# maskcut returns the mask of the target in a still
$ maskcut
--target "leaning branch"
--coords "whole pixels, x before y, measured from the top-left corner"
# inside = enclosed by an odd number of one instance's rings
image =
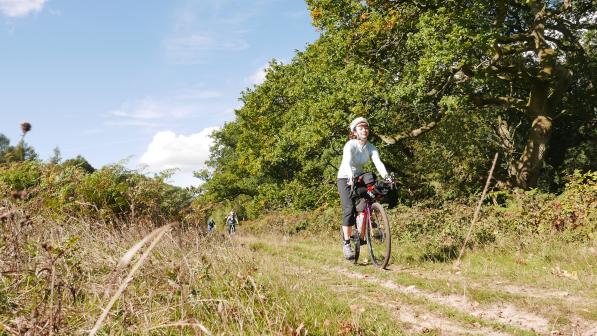
[[[467,244],[469,239],[472,232],[473,227],[478,218],[479,212],[489,186],[498,157],[498,153],[496,153],[493,160],[486,183],[485,185],[480,199],[475,210],[468,232],[461,249],[458,257],[454,264],[454,268],[459,268],[462,256],[463,256],[464,250]]]
[[[434,120],[416,129],[404,132],[399,133],[394,135],[378,135],[385,143],[390,145],[405,139],[417,137],[427,132],[436,127],[439,122],[442,119],[443,115],[440,111]]]
[[[507,96],[502,96],[492,97],[475,95],[471,97],[471,101],[478,107],[496,106],[502,106],[513,107],[521,111],[526,111],[528,102],[525,100],[513,97]]]

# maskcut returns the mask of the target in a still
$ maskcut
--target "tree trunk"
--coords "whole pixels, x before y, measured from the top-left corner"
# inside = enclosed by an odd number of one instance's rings
[[[548,97],[549,87],[546,82],[536,82],[533,86],[529,100],[528,114],[533,118],[532,125],[525,148],[517,164],[515,180],[515,185],[524,189],[529,189],[536,186],[543,163],[552,128],[552,121],[549,115]]]
[[[519,160],[516,171],[516,185],[524,189],[529,189],[535,187],[537,184],[538,178],[542,168],[545,154],[549,140],[552,127],[552,122],[550,118],[546,116],[540,115],[533,120],[532,126],[526,146]]]

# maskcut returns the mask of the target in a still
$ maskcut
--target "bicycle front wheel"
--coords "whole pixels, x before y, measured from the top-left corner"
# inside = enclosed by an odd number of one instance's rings
[[[388,265],[391,253],[391,235],[390,224],[386,213],[382,205],[378,203],[373,203],[371,209],[370,219],[367,224],[366,231],[366,237],[371,261],[375,265],[383,269]]]

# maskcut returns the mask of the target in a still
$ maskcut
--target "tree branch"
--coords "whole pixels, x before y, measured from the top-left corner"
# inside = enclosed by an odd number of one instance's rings
[[[439,122],[443,117],[443,113],[441,111],[436,115],[434,120],[418,128],[409,131],[403,132],[393,135],[377,135],[387,144],[395,144],[395,143],[408,138],[412,138],[417,137],[427,132],[436,127]]]
[[[560,100],[564,93],[566,92],[570,85],[572,74],[571,70],[558,66],[557,66],[555,71],[556,77],[556,85],[553,92],[548,96],[548,101],[547,105],[552,107],[556,105]]]
[[[509,44],[521,42],[528,42],[532,41],[532,40],[531,36],[527,33],[516,33],[518,34],[513,34],[509,36],[500,36],[496,38],[496,41],[501,44]]]
[[[496,106],[502,106],[513,107],[517,109],[522,111],[526,111],[527,107],[527,101],[522,99],[517,98],[508,96],[500,96],[494,97],[474,95],[471,96],[471,100],[475,105],[479,107]]]
[[[496,18],[494,22],[493,23],[494,27],[501,27],[505,19],[506,13],[507,13],[507,9],[504,0],[500,0],[496,2],[498,3],[497,4]]]

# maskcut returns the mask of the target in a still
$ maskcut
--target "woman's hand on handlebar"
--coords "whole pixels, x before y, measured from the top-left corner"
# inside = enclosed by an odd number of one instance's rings
[[[395,178],[393,173],[388,173],[390,174],[386,175],[385,179],[384,179],[386,183],[394,185],[396,182]]]

